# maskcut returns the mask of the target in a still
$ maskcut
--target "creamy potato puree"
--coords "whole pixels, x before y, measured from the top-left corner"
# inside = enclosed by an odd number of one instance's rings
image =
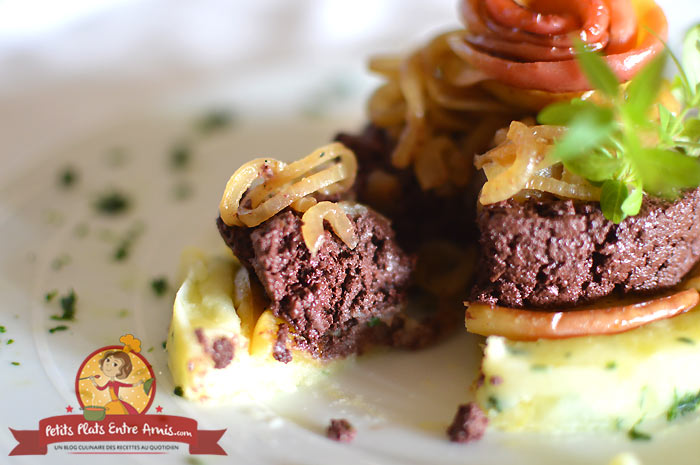
[[[176,296],[167,346],[170,368],[175,385],[182,389],[182,395],[188,399],[206,402],[224,402],[243,397],[252,398],[265,398],[280,392],[294,391],[298,386],[312,384],[340,363],[320,361],[288,345],[293,360],[286,364],[273,359],[272,353],[280,320],[261,305],[262,300],[253,297],[247,272],[235,258],[207,257],[194,249],[183,254],[183,268],[185,279]],[[217,368],[209,347],[200,341],[230,340],[233,347],[233,358],[223,367]]]

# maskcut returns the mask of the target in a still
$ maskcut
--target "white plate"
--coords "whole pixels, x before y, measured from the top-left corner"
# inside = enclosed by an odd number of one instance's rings
[[[144,353],[155,369],[157,380],[155,405],[163,406],[163,413],[193,417],[203,429],[228,429],[220,443],[230,457],[202,456],[202,463],[299,464],[354,463],[399,464],[606,464],[617,452],[633,451],[647,464],[664,463],[672,455],[674,464],[695,464],[700,453],[700,422],[693,420],[668,429],[648,443],[631,442],[625,435],[584,435],[556,437],[489,433],[483,441],[465,446],[448,443],[445,432],[458,404],[469,400],[468,387],[478,368],[479,350],[476,339],[462,332],[432,349],[419,352],[388,352],[369,356],[318,386],[262,405],[202,407],[175,397],[161,344],[166,336],[174,289],[160,299],[150,290],[150,279],[164,274],[173,286],[181,249],[192,245],[217,253],[225,251],[214,224],[221,191],[230,173],[244,160],[263,154],[286,159],[297,157],[330,140],[337,129],[357,129],[361,123],[361,104],[371,83],[360,71],[360,62],[309,78],[310,63],[299,60],[290,66],[258,68],[221,85],[205,89],[199,86],[137,110],[132,108],[119,123],[83,131],[25,161],[12,178],[0,177],[0,292],[2,299],[0,322],[8,331],[0,336],[0,456],[4,458],[17,443],[7,429],[36,429],[40,418],[63,414],[67,406],[78,407],[72,383],[79,365],[92,350],[117,343],[122,334],[133,333],[143,341]],[[63,294],[73,287],[78,297],[76,322],[68,322],[69,331],[48,334],[48,329],[58,324],[48,316],[59,312],[56,303],[45,303],[44,295],[54,289]],[[193,123],[207,108],[213,101],[236,112],[232,126],[204,138],[193,129]],[[97,215],[92,203],[99,193],[114,188],[125,191],[134,203],[124,216],[108,218]],[[352,445],[337,444],[323,437],[329,418],[347,417],[360,432]],[[126,261],[116,263],[112,258],[117,240],[137,224],[145,226]],[[192,149],[192,165],[179,173],[168,165],[171,148],[182,141]],[[0,459],[0,463],[74,463],[76,457],[49,452],[51,458],[31,456]],[[65,190],[57,187],[57,174],[66,166],[74,166],[81,176],[73,189]],[[185,462],[186,458],[131,456],[132,460],[165,463]],[[670,20],[690,24],[682,8],[666,7]],[[192,196],[184,200],[174,200],[174,189],[189,185]],[[100,456],[103,464],[121,463],[121,456]],[[114,149],[121,149],[125,158],[115,160]]]

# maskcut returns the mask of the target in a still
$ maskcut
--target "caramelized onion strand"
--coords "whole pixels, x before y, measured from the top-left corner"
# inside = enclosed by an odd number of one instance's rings
[[[686,289],[664,296],[626,305],[600,306],[583,310],[546,311],[508,308],[475,303],[468,305],[465,316],[467,331],[484,336],[496,335],[516,340],[557,339],[584,336],[621,333],[661,319],[669,318],[688,311],[697,306],[700,301],[700,295],[696,289]]]

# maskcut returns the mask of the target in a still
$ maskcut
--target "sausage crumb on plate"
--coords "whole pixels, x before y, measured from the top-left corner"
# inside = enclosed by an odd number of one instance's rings
[[[347,419],[331,419],[330,423],[327,429],[327,437],[336,441],[348,443],[354,439],[356,435],[356,430]]]
[[[452,442],[456,442],[465,443],[478,440],[482,438],[486,430],[488,423],[488,419],[482,409],[475,402],[471,402],[467,404],[460,405],[453,421],[447,430],[447,434]]]

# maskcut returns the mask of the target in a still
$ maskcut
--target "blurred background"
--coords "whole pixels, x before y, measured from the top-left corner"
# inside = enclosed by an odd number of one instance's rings
[[[0,0],[0,139],[3,143],[0,182],[14,173],[24,158],[45,152],[48,147],[116,117],[174,95],[189,95],[194,88],[214,99],[235,100],[240,93],[280,91],[280,79],[305,79],[308,86],[321,87],[334,76],[347,76],[352,85],[358,113],[362,111],[362,100],[374,83],[363,68],[370,54],[406,51],[441,30],[458,27],[456,0],[47,0]],[[661,0],[672,26],[671,44],[676,45],[683,30],[700,17],[696,0]],[[280,108],[284,108],[284,95],[280,96]]]
[[[439,26],[453,27],[457,25],[455,0],[420,1],[371,0],[175,0],[4,0],[0,2],[0,58],[7,77],[14,85],[25,86],[44,79],[43,72],[56,69],[62,77],[90,74],[117,74],[123,78],[144,74],[157,74],[167,69],[183,72],[204,68],[219,68],[229,66],[244,66],[263,60],[282,60],[301,55],[324,58],[330,50],[346,58],[354,58],[358,52],[362,57],[379,43],[390,50],[409,41],[419,40],[422,33]]]
[[[366,76],[364,65],[369,54],[405,50],[428,37],[436,30],[458,26],[455,0],[56,0],[0,0],[0,137],[3,168],[0,172],[0,183],[21,168],[28,157],[39,157],[51,147],[69,141],[78,134],[103,126],[120,115],[132,113],[174,95],[191,95],[196,88],[200,96],[208,91],[212,100],[237,100],[237,94],[246,93],[253,84],[273,91],[280,88],[279,79],[291,69],[298,70],[293,78],[306,74],[310,86],[321,86],[331,74],[348,76],[354,82]]]

